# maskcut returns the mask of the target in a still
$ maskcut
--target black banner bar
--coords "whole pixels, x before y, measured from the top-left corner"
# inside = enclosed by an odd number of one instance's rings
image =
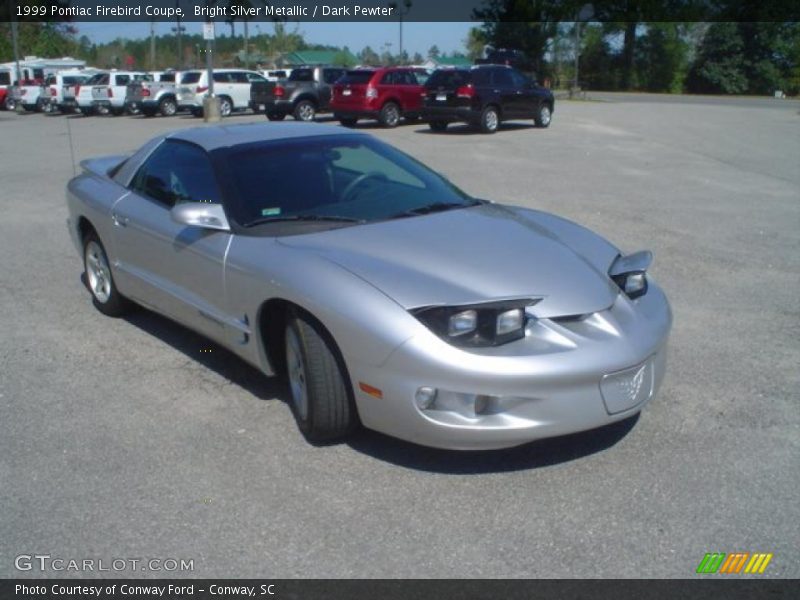
[[[782,0],[630,0],[624,3],[617,0],[485,0],[414,0],[408,7],[404,1],[376,0],[0,0],[0,21],[10,21],[12,17],[19,21],[122,22],[160,21],[173,22],[177,20],[202,22],[209,19],[220,24],[232,19],[254,22],[288,21],[311,22],[391,22],[400,20],[426,22],[480,22],[486,20],[505,22],[574,21],[579,13],[585,15],[580,19],[601,22],[698,22],[727,21],[776,22],[797,21],[798,13],[795,3]]]
[[[700,577],[688,580],[288,580],[280,579],[206,580],[130,580],[92,579],[36,580],[30,579],[0,580],[0,599],[7,600],[17,599],[40,600],[234,600],[257,597],[263,600],[329,600],[333,599],[366,600],[538,600],[582,599],[587,600],[641,600],[664,600],[678,598],[682,600],[733,600],[738,598],[779,600],[796,596],[797,580],[770,580],[733,577],[726,579],[715,576],[705,579]]]

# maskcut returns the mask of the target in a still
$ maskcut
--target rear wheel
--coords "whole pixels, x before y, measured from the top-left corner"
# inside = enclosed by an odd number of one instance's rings
[[[90,232],[84,240],[84,258],[85,282],[92,296],[93,303],[98,310],[108,316],[117,317],[126,313],[130,308],[130,302],[118,292],[114,282],[106,252],[96,233]]]
[[[536,127],[544,128],[549,127],[552,117],[552,113],[549,105],[543,104],[538,107],[535,117],[534,115],[534,123]]]
[[[309,122],[314,120],[316,113],[316,109],[313,103],[308,100],[302,100],[294,107],[293,115],[296,120],[305,122]]]
[[[431,121],[428,123],[430,130],[437,132],[444,132],[447,128],[449,124],[445,121]]]
[[[342,126],[349,127],[355,127],[359,119],[355,118],[339,118],[339,121]]]
[[[480,131],[483,133],[495,133],[498,129],[500,120],[497,108],[493,106],[488,106],[481,113],[479,124]]]
[[[285,119],[286,115],[285,113],[273,112],[267,112],[266,115],[267,119],[271,121],[281,121]]]
[[[15,110],[16,107],[16,103],[14,99],[9,95],[7,95],[4,101],[4,106],[6,110],[11,111]]]
[[[379,121],[384,127],[393,128],[398,125],[401,117],[400,107],[395,102],[387,102],[381,109],[379,117]]]
[[[299,428],[309,441],[325,441],[343,437],[352,431],[358,422],[349,379],[341,356],[332,338],[316,320],[302,313],[290,314],[285,333],[285,346],[288,378],[291,394],[291,407]]]
[[[177,106],[176,102],[173,98],[167,97],[162,99],[159,103],[159,111],[161,115],[167,117],[176,115],[177,110]]]

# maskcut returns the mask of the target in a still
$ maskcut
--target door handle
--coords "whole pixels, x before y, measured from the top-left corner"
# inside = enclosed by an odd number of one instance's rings
[[[129,219],[126,217],[121,217],[115,213],[112,213],[112,221],[115,226],[119,227],[123,227],[127,226]]]

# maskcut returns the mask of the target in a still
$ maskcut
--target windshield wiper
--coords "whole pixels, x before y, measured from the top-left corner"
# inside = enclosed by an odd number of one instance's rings
[[[445,211],[458,208],[465,208],[475,206],[484,202],[478,200],[474,200],[470,203],[456,202],[437,202],[408,210],[390,216],[389,219],[393,219],[407,217],[430,214],[432,213]]]
[[[266,223],[277,222],[303,221],[308,222],[320,221],[341,222],[363,223],[365,220],[352,217],[328,215],[303,214],[301,215],[291,215],[264,217],[248,223],[244,227],[250,227]]]

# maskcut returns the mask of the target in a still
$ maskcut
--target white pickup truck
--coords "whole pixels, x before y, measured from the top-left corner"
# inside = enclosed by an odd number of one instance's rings
[[[104,75],[104,79],[100,84],[96,83],[91,86],[92,108],[98,114],[104,115],[108,114],[121,115],[125,110],[125,104],[128,85],[136,81],[152,81],[152,76],[144,72],[122,71],[113,71]]]
[[[62,92],[62,101],[63,111],[70,112],[68,111],[79,112],[87,116],[93,113],[92,86],[96,84],[101,86],[101,82],[108,81],[108,72],[99,72],[88,79],[85,83],[65,85]]]
[[[76,70],[74,71],[63,71],[48,76],[45,81],[45,95],[43,105],[43,110],[48,113],[58,111],[65,113],[74,113],[77,107],[74,102],[66,103],[65,91],[72,87],[84,84],[97,72],[93,70]]]
[[[172,71],[173,72],[153,73],[155,81],[135,81],[128,85],[125,105],[127,110],[132,113],[140,112],[147,117],[152,117],[159,113],[164,116],[172,116],[176,113],[178,108],[177,101],[176,82],[180,80],[180,73]]]

